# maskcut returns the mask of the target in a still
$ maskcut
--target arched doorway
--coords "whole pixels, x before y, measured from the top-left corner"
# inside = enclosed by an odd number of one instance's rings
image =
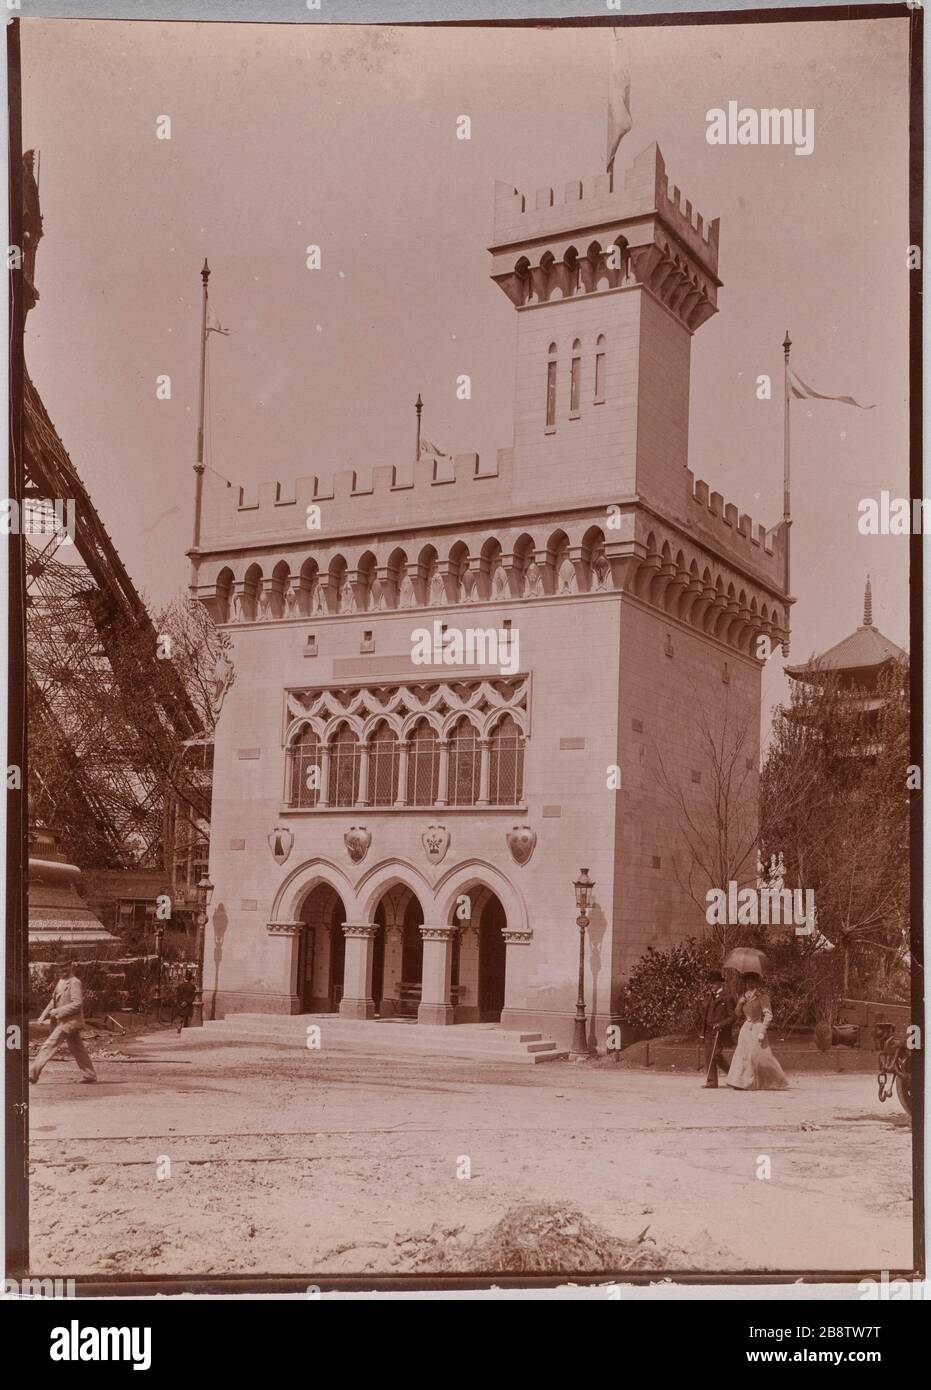
[[[342,996],[345,954],[345,940],[342,928],[345,920],[344,904],[338,893],[329,884],[318,884],[301,903],[300,916],[305,925],[300,937],[297,989],[302,1013],[325,1013],[338,1011]]]
[[[459,897],[465,906],[454,909],[452,921],[459,929],[452,950],[452,1000],[455,1006],[455,1022],[499,1022],[505,1001],[506,945],[503,933],[507,924],[506,913],[498,897],[484,884],[475,884],[464,889]]]
[[[506,944],[503,933],[506,927],[506,916],[500,900],[490,892],[482,907],[479,927],[478,994],[479,1021],[499,1023],[505,1000]]]
[[[406,885],[395,885],[384,893],[372,918],[378,928],[373,944],[372,996],[375,1003],[376,1014],[382,1017],[416,1017],[421,991],[423,967],[423,941],[419,930],[425,918],[418,898]]]

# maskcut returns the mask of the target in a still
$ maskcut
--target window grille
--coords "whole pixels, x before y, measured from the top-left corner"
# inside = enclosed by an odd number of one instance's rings
[[[343,807],[355,805],[358,799],[361,759],[361,751],[357,735],[347,726],[343,724],[330,746],[329,805]]]
[[[393,805],[397,799],[400,752],[397,737],[389,727],[383,724],[377,729],[369,744],[368,794],[372,804],[378,806]]]
[[[305,725],[298,738],[292,741],[288,748],[289,770],[289,804],[300,808],[317,806],[319,798],[320,743],[314,731]],[[317,768],[316,786],[308,785],[310,770]]]
[[[437,799],[439,784],[439,746],[436,732],[427,721],[419,721],[412,732],[409,748],[406,798],[409,805],[433,805]]]
[[[522,795],[523,761],[524,757],[523,736],[511,716],[507,715],[501,720],[492,733],[489,754],[489,799],[492,805],[510,805],[519,803]]]
[[[472,805],[477,800],[480,786],[481,754],[476,730],[468,719],[462,719],[456,725],[449,743],[448,766],[448,801],[450,805]]]

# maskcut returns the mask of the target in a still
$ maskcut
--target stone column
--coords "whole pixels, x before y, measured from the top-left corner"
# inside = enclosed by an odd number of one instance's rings
[[[479,739],[480,757],[480,767],[479,792],[476,805],[486,807],[489,803],[490,763],[491,740],[487,739]]]
[[[343,994],[340,1005],[340,1016],[355,1019],[372,1019],[376,1013],[372,991],[373,946],[377,925],[373,923],[344,923],[342,927],[345,939],[345,952]]]
[[[507,928],[502,933],[507,950],[504,959],[504,1007],[502,1013],[502,1029],[514,1029],[525,1026],[524,1012],[527,1007],[528,979],[535,953],[527,949],[534,938],[533,932]]]
[[[449,742],[442,739],[439,743],[439,751],[440,755],[438,777],[438,791],[435,806],[445,806],[448,802],[447,794]]]
[[[417,1019],[419,1024],[435,1024],[445,1025],[453,1023],[454,1013],[451,997],[451,975],[453,943],[458,927],[442,925],[421,925],[420,930],[423,942],[422,990]]]
[[[320,785],[317,803],[317,807],[326,807],[329,803],[328,799],[329,793],[330,747],[329,743],[322,743],[320,747]]]
[[[300,1012],[301,982],[298,976],[298,966],[300,958],[300,938],[305,928],[303,920],[292,920],[268,920],[266,927],[269,937],[285,941],[287,954],[281,963],[281,982],[286,985],[286,1012],[296,1014]]]
[[[370,744],[367,742],[360,745],[360,767],[357,803],[364,806],[368,804],[368,790],[370,759]]]
[[[407,806],[407,786],[408,764],[410,745],[406,740],[399,743],[399,763],[397,795],[394,804],[398,806]]]

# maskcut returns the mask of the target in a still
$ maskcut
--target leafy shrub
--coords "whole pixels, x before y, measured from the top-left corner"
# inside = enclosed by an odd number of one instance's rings
[[[621,994],[620,1011],[624,1021],[649,1038],[678,1031],[694,1031],[698,1026],[704,1002],[706,972],[720,964],[718,950],[711,941],[703,942],[690,938],[664,951],[649,947],[635,967]]]
[[[619,1007],[623,1021],[644,1037],[655,1037],[678,1032],[698,1032],[707,990],[706,972],[723,967],[719,948],[712,940],[702,941],[690,938],[664,951],[649,947],[636,965],[620,996]],[[766,927],[746,928],[732,946],[740,944],[763,950],[769,961],[764,984],[772,999],[775,1027],[781,1035],[793,1028],[812,1027],[820,1021],[833,1022],[843,993],[843,964],[840,950],[814,950],[808,940],[783,933],[772,937]],[[736,991],[740,978],[726,971]]]

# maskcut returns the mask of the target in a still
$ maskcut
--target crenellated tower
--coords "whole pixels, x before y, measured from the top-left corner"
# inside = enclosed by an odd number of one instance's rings
[[[691,336],[716,310],[719,223],[706,224],[669,182],[660,148],[652,143],[625,172],[605,174],[588,183],[568,182],[560,194],[550,187],[537,191],[533,201],[503,183],[496,186],[492,276],[518,311],[514,497],[557,503],[578,496],[581,477],[589,496],[635,496],[680,513],[689,491],[686,472]]]

